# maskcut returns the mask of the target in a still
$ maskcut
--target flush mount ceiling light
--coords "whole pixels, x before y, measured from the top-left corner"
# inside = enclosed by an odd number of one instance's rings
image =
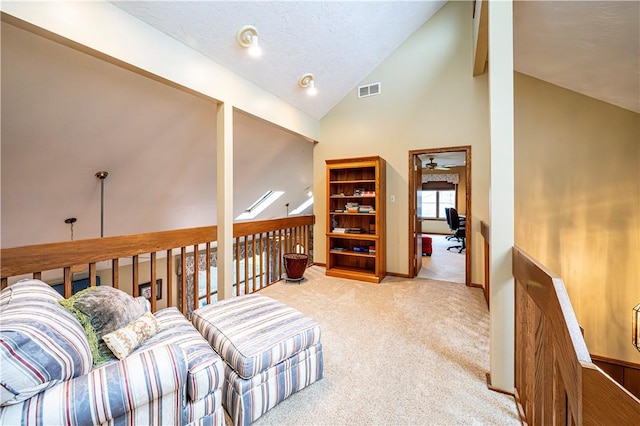
[[[239,45],[243,47],[248,49],[249,54],[253,57],[258,57],[262,54],[261,49],[258,43],[258,34],[257,30],[254,26],[250,25],[245,25],[238,30],[236,38]]]
[[[312,96],[314,96],[317,94],[317,90],[315,87],[314,78],[313,74],[309,73],[307,73],[300,77],[299,81],[298,82],[299,87],[306,89],[307,93]]]

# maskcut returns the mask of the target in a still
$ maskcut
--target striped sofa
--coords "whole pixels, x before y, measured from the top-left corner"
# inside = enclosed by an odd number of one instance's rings
[[[320,327],[317,322],[285,304],[260,294],[252,294],[217,302],[195,310],[191,319],[194,325],[226,362],[225,380],[222,392],[223,404],[234,424],[247,426],[289,396],[322,378],[324,373],[323,354],[320,338]]]
[[[0,424],[69,425],[109,424],[176,425],[196,424],[219,425],[224,423],[221,389],[224,378],[224,363],[192,325],[176,308],[168,308],[154,313],[162,329],[123,360],[113,359],[96,367],[92,367],[92,357],[88,341],[79,322],[57,302],[62,297],[47,284],[37,280],[24,280],[2,290],[0,294]],[[148,301],[139,298],[144,307],[148,310]]]

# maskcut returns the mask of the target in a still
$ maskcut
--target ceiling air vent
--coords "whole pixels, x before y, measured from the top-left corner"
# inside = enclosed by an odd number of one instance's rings
[[[361,98],[380,94],[381,92],[381,83],[379,82],[375,83],[358,87],[358,98]]]

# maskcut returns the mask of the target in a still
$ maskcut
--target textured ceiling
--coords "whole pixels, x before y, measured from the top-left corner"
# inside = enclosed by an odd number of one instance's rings
[[[116,6],[200,52],[220,64],[316,118],[322,117],[360,82],[409,36],[435,13],[446,1],[188,1],[113,1]],[[519,72],[636,112],[640,112],[640,1],[515,1],[514,6],[514,68]],[[251,58],[236,42],[237,30],[248,23],[258,28],[263,55],[257,59]],[[307,96],[296,84],[301,75],[309,72],[314,74],[319,94],[314,97]]]
[[[322,117],[405,40],[441,7],[446,1],[331,1],[327,2],[305,1],[113,1],[116,6],[207,56],[218,63],[316,118]],[[259,34],[259,42],[263,52],[261,58],[253,58],[236,42],[236,33],[243,25],[255,25]],[[305,72],[314,74],[318,95],[311,97],[298,87],[298,80]]]

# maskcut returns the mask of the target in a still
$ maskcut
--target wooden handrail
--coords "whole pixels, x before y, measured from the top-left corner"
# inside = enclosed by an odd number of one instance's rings
[[[292,228],[296,228],[315,224],[315,216],[311,215],[307,215],[305,216],[297,216],[293,217],[260,221],[234,223],[233,230],[233,237],[252,235],[267,232],[278,229]]]
[[[92,263],[118,258],[128,257],[180,247],[184,247],[203,242],[217,240],[217,226],[212,226],[195,228],[89,239],[7,248],[0,249],[0,277],[3,278],[31,273],[37,271],[45,271],[79,264]]]
[[[527,424],[631,424],[640,420],[640,401],[619,385],[592,362],[562,279],[517,247],[513,249],[513,272],[516,283],[515,317],[516,341],[515,363],[516,367],[516,398]]]
[[[167,295],[168,306],[173,306],[173,264],[168,258],[177,255],[184,259],[189,251],[199,252],[204,248],[207,257],[206,266],[206,295],[198,295],[198,274],[194,274],[193,306],[187,307],[186,297],[182,297],[181,309],[183,313],[197,305],[199,296],[204,296],[209,303],[211,283],[210,263],[211,249],[217,243],[217,226],[208,226],[195,228],[99,238],[6,248],[0,249],[0,275],[2,288],[7,287],[9,278],[30,274],[37,279],[42,279],[43,272],[61,270],[65,297],[70,297],[72,292],[72,265],[88,265],[90,286],[95,286],[97,278],[97,262],[111,261],[111,285],[119,288],[120,267],[124,265],[118,259],[131,258],[132,296],[138,293],[140,256],[149,254],[150,276],[155,283],[157,261],[158,257],[166,257]],[[269,238],[278,242],[271,252],[265,255],[267,266],[260,265],[260,271],[256,270],[255,263],[252,268],[245,261],[243,293],[247,294],[279,280],[283,270],[281,256],[284,250],[303,250],[310,255],[312,249],[310,228],[316,222],[313,215],[279,219],[236,223],[233,227],[233,235],[236,254],[235,259],[242,259],[248,256],[254,257],[265,252]],[[182,263],[179,276],[178,292],[187,292],[185,262]],[[156,309],[155,286],[151,285],[151,299],[152,311]],[[259,275],[260,285],[255,284]],[[239,281],[239,269],[235,278]],[[253,280],[253,285],[249,287],[249,280]],[[239,253],[243,246],[243,255]]]

